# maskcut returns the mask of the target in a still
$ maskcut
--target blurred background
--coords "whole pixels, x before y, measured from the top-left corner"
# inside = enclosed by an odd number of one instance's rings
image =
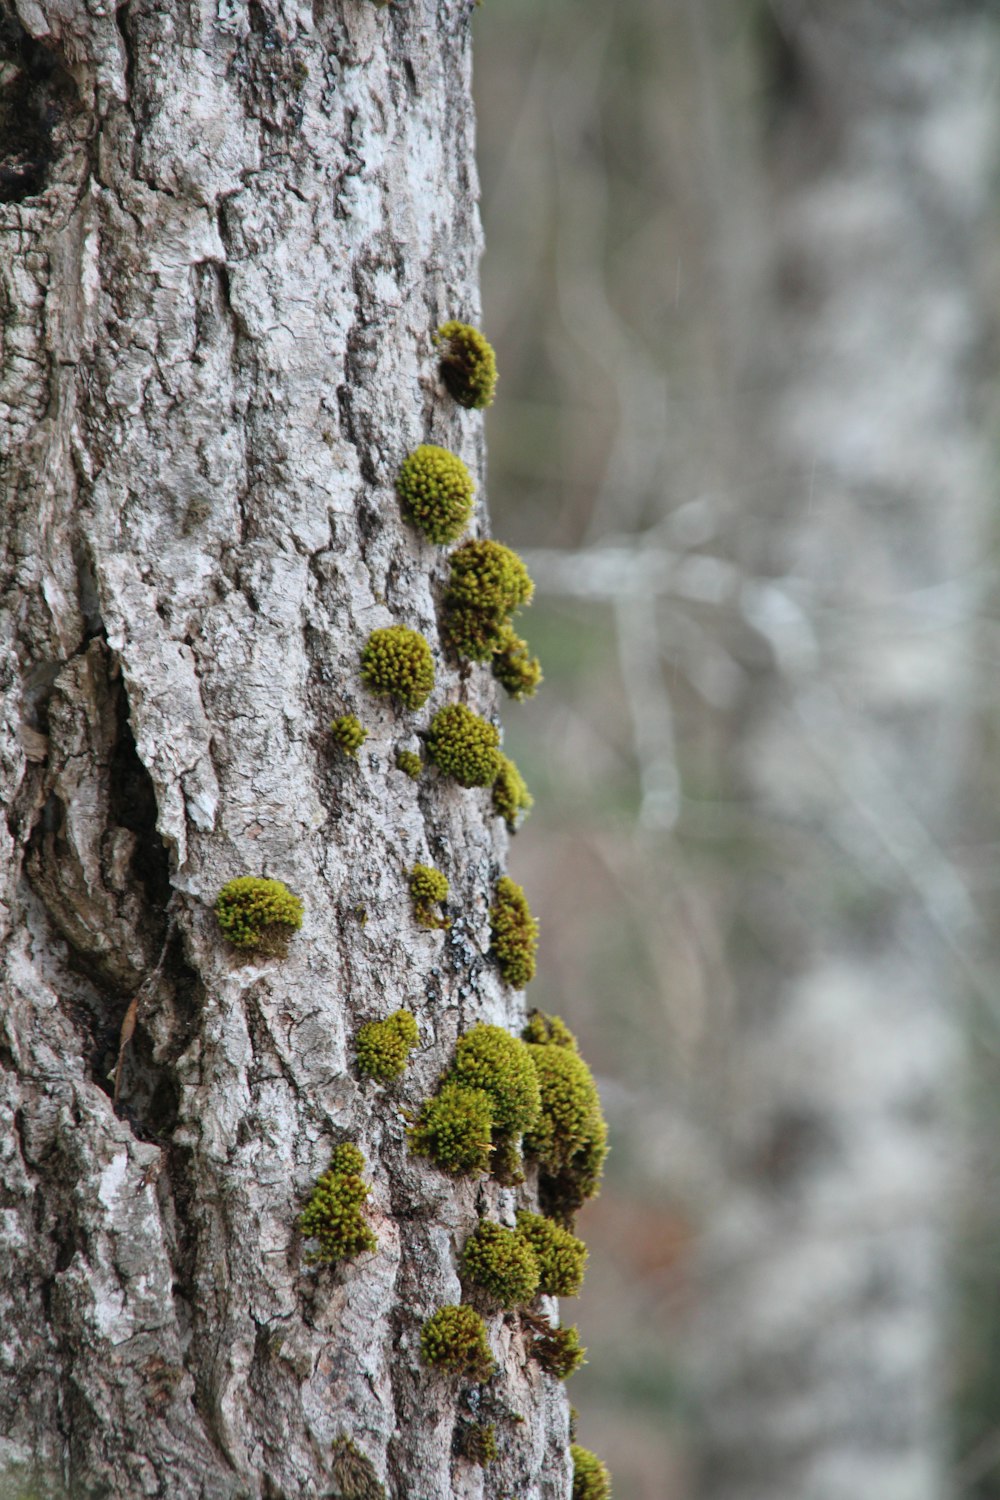
[[[502,382],[488,422],[493,529],[526,556],[538,591],[520,626],[546,671],[537,699],[505,708],[506,742],[537,800],[510,860],[542,923],[541,963],[530,1001],[566,1017],[599,1077],[613,1136],[605,1189],[577,1226],[593,1250],[578,1320],[590,1361],[570,1385],[580,1440],[611,1465],[617,1500],[931,1500],[1000,1497],[1000,971],[994,919],[1000,881],[996,444],[1000,122],[1000,21],[994,7],[932,0],[489,0],[474,17],[484,231],[484,327],[497,349]]]

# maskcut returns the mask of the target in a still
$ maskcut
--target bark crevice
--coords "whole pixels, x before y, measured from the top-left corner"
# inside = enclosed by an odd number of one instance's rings
[[[76,84],[51,45],[32,38],[15,15],[0,11],[0,202],[16,203],[40,195],[50,179],[52,166],[66,147],[70,125],[81,106]]]

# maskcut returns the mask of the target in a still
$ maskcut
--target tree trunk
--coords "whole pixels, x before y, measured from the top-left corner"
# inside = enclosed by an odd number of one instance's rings
[[[495,708],[488,669],[461,674],[438,654],[438,686],[423,715],[400,712],[362,691],[358,655],[370,629],[401,621],[438,642],[435,606],[445,560],[401,520],[393,483],[403,457],[425,439],[454,449],[482,475],[482,423],[450,401],[439,379],[430,334],[447,317],[476,318],[479,241],[466,0],[424,0],[382,8],[363,0],[86,4],[81,0],[17,0],[1,26],[0,407],[4,413],[3,734],[4,858],[0,1048],[0,1493],[85,1496],[264,1497],[373,1493],[331,1478],[332,1444],[350,1437],[394,1497],[480,1496],[484,1471],[452,1452],[455,1429],[478,1414],[496,1422],[501,1456],[488,1472],[490,1494],[564,1498],[568,1492],[567,1409],[559,1384],[528,1362],[513,1320],[489,1320],[500,1374],[480,1392],[421,1365],[421,1320],[460,1297],[455,1255],[483,1205],[509,1215],[513,1190],[445,1175],[406,1149],[406,1117],[432,1089],[462,1029],[480,1019],[519,1029],[523,1007],[488,959],[488,909],[505,842],[487,792],[400,774],[394,760],[444,701]],[[309,1189],[347,1138],[364,1150],[378,1251],[337,1268],[308,1266],[296,1220]],[[286,957],[244,960],[221,940],[212,907],[221,885],[242,874],[280,878],[305,901],[305,920]],[[352,1064],[356,1028],[405,1004],[417,1014],[422,1043],[398,1092],[356,1079]],[[418,860],[441,867],[452,883],[450,932],[426,932],[413,921],[405,873]],[[356,711],[370,733],[355,763],[330,744],[329,720]],[[123,1025],[134,1000],[135,1029],[115,1076]]]
[[[984,344],[991,331],[982,264],[998,134],[995,32],[973,6],[790,3],[773,5],[774,127],[764,154],[770,171],[775,292],[758,433],[766,480],[749,492],[773,499],[745,556],[760,581],[744,589],[743,610],[771,652],[756,674],[734,761],[759,832],[743,885],[734,965],[741,998],[728,1075],[730,1187],[705,1251],[705,1496],[715,1500],[840,1500],[866,1493],[888,1500],[934,1500],[946,1493],[947,1269],[959,1155],[954,1116],[958,1053],[957,1000],[969,983],[977,914],[949,850],[957,828],[955,791],[976,696],[972,676],[980,552],[989,522],[990,454],[982,423]]]

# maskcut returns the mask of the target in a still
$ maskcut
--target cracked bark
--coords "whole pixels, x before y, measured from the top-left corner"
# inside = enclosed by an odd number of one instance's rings
[[[486,1472],[453,1455],[453,1432],[478,1395],[426,1372],[417,1355],[421,1318],[460,1295],[455,1256],[483,1203],[509,1215],[513,1190],[449,1180],[406,1152],[404,1113],[430,1090],[460,1031],[480,1018],[517,1028],[522,1006],[487,961],[489,897],[506,849],[488,794],[397,773],[393,757],[447,700],[495,711],[488,670],[462,677],[438,650],[438,689],[422,715],[399,714],[361,692],[357,654],[370,629],[400,620],[434,643],[444,556],[402,525],[392,488],[399,461],[421,440],[445,444],[483,475],[481,420],[452,404],[436,376],[430,333],[449,316],[476,317],[479,249],[465,0],[425,0],[384,10],[368,3],[122,5],[116,12],[74,0],[1,6],[0,361],[4,497],[2,612],[4,854],[0,1036],[0,1484],[36,1483],[48,1496],[309,1497],[330,1491],[331,1443],[351,1435],[394,1496],[567,1495],[567,1405],[558,1385],[529,1364],[513,1319],[490,1320],[501,1373],[482,1396],[482,1411],[501,1425],[501,1459]],[[293,1225],[304,1195],[343,1138],[357,1139],[369,1162],[378,1253],[338,1269],[308,1269]],[[278,876],[305,899],[307,917],[286,961],[237,962],[219,940],[210,908],[220,885],[243,872]],[[422,1046],[397,1095],[356,1081],[349,1062],[356,1027],[405,1003],[418,1015]],[[458,917],[446,936],[413,923],[403,872],[420,859],[448,873]],[[357,712],[371,731],[356,766],[332,754],[324,728],[340,712]],[[135,999],[137,1027],[123,1059],[118,1112],[112,1098],[121,1024]]]

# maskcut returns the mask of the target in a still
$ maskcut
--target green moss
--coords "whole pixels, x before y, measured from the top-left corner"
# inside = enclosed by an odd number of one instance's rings
[[[543,1212],[561,1221],[568,1221],[584,1201],[598,1193],[607,1148],[607,1131],[594,1078],[578,1052],[572,1035],[558,1017],[546,1017],[538,1013],[528,1023],[527,1034],[541,1036],[548,1027],[549,1040],[528,1042],[541,1089],[541,1115],[537,1126],[525,1136],[524,1149],[537,1158],[540,1168],[539,1191]]]
[[[428,752],[443,773],[451,776],[465,788],[493,785],[500,768],[499,733],[496,728],[462,704],[453,704],[443,708],[434,716],[427,738]]]
[[[450,1076],[462,1085],[483,1091],[491,1101],[493,1126],[502,1134],[520,1135],[538,1122],[540,1107],[539,1085],[529,1049],[525,1043],[498,1026],[480,1023],[474,1026],[459,1039]]]
[[[461,1436],[460,1449],[466,1458],[484,1468],[497,1459],[498,1449],[494,1424],[478,1423],[467,1426]]]
[[[403,1008],[383,1020],[369,1023],[360,1029],[356,1042],[356,1054],[358,1069],[363,1074],[384,1082],[390,1081],[402,1075],[407,1065],[410,1052],[418,1042],[418,1028],[413,1014]]]
[[[533,805],[533,799],[521,774],[513,761],[501,753],[499,757],[500,769],[493,784],[493,807],[495,812],[503,818],[510,833],[516,833],[520,820],[529,813]]]
[[[378,1479],[373,1466],[350,1439],[345,1436],[335,1440],[332,1449],[331,1480],[333,1487],[327,1494],[326,1500],[385,1500],[385,1491]]]
[[[535,1295],[539,1281],[538,1261],[528,1240],[516,1231],[484,1219],[466,1243],[462,1259],[463,1274],[474,1282],[505,1310],[529,1303]]]
[[[329,1169],[320,1176],[298,1221],[302,1234],[317,1241],[319,1248],[306,1256],[308,1263],[334,1263],[377,1248],[376,1236],[363,1218],[361,1210],[371,1190],[360,1177],[365,1165],[363,1155],[355,1145],[347,1143],[334,1150]]]
[[[445,597],[445,635],[456,651],[475,660],[487,660],[496,652],[504,649],[510,632],[510,621],[515,609],[531,601],[533,585],[523,561],[512,549],[490,539],[468,540],[451,555],[451,575]]]
[[[573,1483],[571,1500],[610,1500],[612,1495],[610,1474],[606,1466],[590,1451],[574,1443],[571,1447],[571,1456],[573,1463]]]
[[[436,868],[417,863],[409,874],[409,891],[414,904],[414,914],[419,925],[429,929],[447,929],[451,925],[449,920],[433,908],[446,901],[449,893],[449,883],[446,877]]]
[[[435,678],[433,658],[430,647],[422,634],[405,626],[397,625],[375,630],[370,635],[361,656],[361,673],[366,686],[375,694],[393,696],[411,710],[420,708],[433,690]]]
[[[420,1342],[421,1356],[427,1364],[454,1374],[460,1374],[479,1381],[488,1379],[495,1368],[488,1342],[486,1327],[480,1315],[467,1304],[443,1306],[423,1325]]]
[[[491,1139],[493,1120],[490,1100],[484,1091],[445,1079],[436,1094],[426,1101],[415,1124],[409,1131],[410,1146],[417,1154],[427,1156],[441,1169],[455,1175],[486,1173],[490,1169]]]
[[[413,780],[419,780],[423,770],[423,763],[418,753],[405,749],[399,749],[396,753],[396,767]]]
[[[430,444],[422,444],[405,459],[397,476],[396,487],[406,517],[421,529],[429,541],[439,546],[456,541],[465,529],[472,511],[475,486],[472,477],[463,461],[449,450]]]
[[[578,1295],[582,1287],[588,1251],[584,1242],[564,1227],[541,1215],[520,1210],[516,1215],[517,1231],[531,1247],[535,1255],[539,1270],[538,1290],[541,1294],[561,1297]]]
[[[449,321],[442,325],[435,335],[435,342],[443,346],[440,364],[442,379],[457,404],[469,409],[482,409],[492,404],[497,378],[497,370],[494,350],[480,330],[458,321]]]
[[[490,908],[491,950],[497,961],[502,976],[507,983],[518,989],[524,988],[534,977],[538,942],[538,924],[532,915],[522,888],[508,877],[502,877],[497,883],[495,904]]]
[[[519,702],[532,697],[543,679],[539,659],[529,655],[529,649],[526,642],[515,634],[512,628],[508,627],[502,633],[501,644],[493,655],[491,667],[493,675],[501,684],[509,696]]]
[[[562,1380],[569,1378],[585,1361],[586,1349],[581,1345],[577,1326],[555,1327],[542,1318],[530,1318],[528,1325],[532,1331],[530,1353],[546,1372]]]
[[[236,947],[271,956],[284,956],[291,933],[302,927],[303,903],[279,880],[244,875],[230,881],[219,891],[214,908],[220,931],[224,938]]]
[[[519,1143],[522,1133],[538,1122],[540,1095],[530,1047],[500,1027],[479,1023],[459,1039],[453,1064],[440,1080],[437,1093],[425,1103],[410,1136],[412,1147],[450,1172],[485,1172],[491,1170],[498,1180],[510,1184],[523,1181]]]
[[[555,1045],[567,1047],[574,1052],[578,1051],[578,1045],[574,1034],[560,1017],[549,1014],[534,1008],[529,1014],[523,1033],[525,1042],[541,1045]]]
[[[335,743],[345,755],[357,759],[357,752],[368,736],[368,731],[363,728],[355,715],[343,715],[334,720],[330,726],[330,732]]]

